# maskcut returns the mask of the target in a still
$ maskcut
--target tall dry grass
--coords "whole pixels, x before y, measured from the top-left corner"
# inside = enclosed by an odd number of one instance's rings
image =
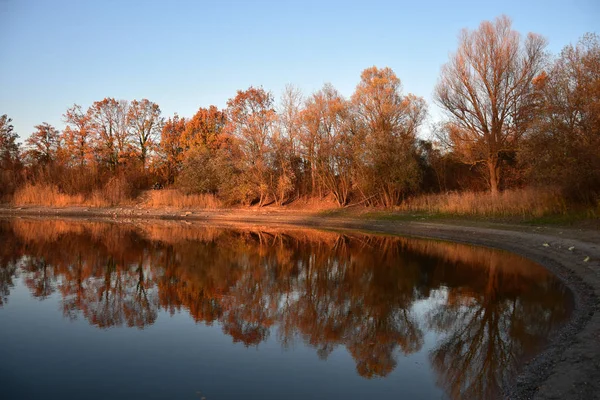
[[[158,208],[169,207],[182,209],[183,208],[216,209],[223,207],[221,202],[214,194],[185,194],[176,189],[163,189],[163,190],[148,191],[148,199],[144,202],[144,206],[150,208]]]
[[[94,192],[89,196],[85,196],[81,194],[71,195],[61,192],[56,186],[48,184],[40,184],[34,185],[30,184],[26,184],[15,192],[11,202],[15,205],[26,205],[49,206],[58,207],[77,206],[105,207],[111,205],[100,192]]]
[[[102,190],[95,191],[87,196],[81,194],[71,195],[61,192],[56,186],[48,184],[27,184],[17,190],[12,198],[12,203],[17,206],[28,205],[59,207],[77,206],[100,207],[132,205],[133,201],[128,193],[123,190],[120,184],[109,181]],[[144,196],[147,200],[143,202],[143,207],[154,208],[161,208],[166,207],[183,209],[184,208],[216,209],[222,207],[222,203],[213,194],[186,195],[175,189],[166,189],[157,191],[150,191]]]
[[[488,192],[456,192],[444,194],[424,195],[412,198],[406,201],[399,207],[400,211],[420,212],[459,215],[487,216],[504,217],[516,216],[529,217],[539,217],[552,214],[565,214],[568,210],[567,203],[558,190],[529,188],[517,190],[506,190],[495,196]]]

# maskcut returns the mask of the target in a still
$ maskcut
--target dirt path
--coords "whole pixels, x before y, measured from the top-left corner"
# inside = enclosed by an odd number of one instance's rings
[[[571,321],[553,336],[547,349],[524,367],[516,382],[506,391],[506,397],[513,399],[600,399],[600,230],[536,227],[464,221],[432,222],[326,217],[300,211],[280,212],[263,212],[236,210],[200,211],[157,211],[132,208],[96,209],[77,208],[57,209],[30,208],[24,209],[0,209],[0,215],[19,215],[94,217],[122,220],[149,219],[180,219],[227,226],[245,224],[254,226],[269,225],[307,226],[316,228],[349,229],[446,240],[480,245],[507,250],[527,257],[543,265],[557,275],[574,292],[576,304]]]

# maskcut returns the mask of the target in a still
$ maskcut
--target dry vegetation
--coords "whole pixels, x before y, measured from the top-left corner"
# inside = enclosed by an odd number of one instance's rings
[[[519,190],[506,190],[495,196],[488,192],[456,192],[441,194],[424,195],[407,200],[398,209],[402,211],[423,212],[442,214],[450,214],[472,216],[487,216],[506,217],[510,216],[537,217],[552,214],[563,214],[569,211],[568,204],[558,190],[544,189],[523,189]]]
[[[78,193],[74,194],[70,194],[60,190],[57,185],[45,183],[36,183],[38,184],[27,183],[16,190],[11,202],[15,206],[32,205],[54,207],[79,206],[96,207],[125,206],[133,205],[136,197],[125,179],[114,177],[108,181],[103,188],[95,190],[87,194]]]
[[[105,207],[111,204],[98,192],[94,192],[91,196],[87,197],[81,194],[71,195],[63,193],[59,190],[57,186],[49,184],[39,184],[35,185],[28,184],[18,189],[14,195],[12,203],[19,206],[26,205],[48,206],[53,207],[80,206]]]
[[[213,194],[185,194],[175,189],[167,189],[163,190],[148,191],[148,200],[143,203],[144,207],[153,208],[171,207],[180,209],[185,208],[215,209],[220,208],[222,205],[221,201]]]

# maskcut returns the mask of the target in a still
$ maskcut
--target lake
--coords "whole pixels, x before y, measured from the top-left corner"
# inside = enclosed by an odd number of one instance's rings
[[[0,220],[0,398],[5,399],[312,399],[433,399],[448,398],[489,399],[500,395],[502,386],[514,379],[519,367],[542,350],[550,333],[568,321],[573,305],[572,293],[542,266],[519,256],[498,250],[439,241],[368,234],[270,226],[221,227],[182,221],[109,222],[98,220],[14,218]]]

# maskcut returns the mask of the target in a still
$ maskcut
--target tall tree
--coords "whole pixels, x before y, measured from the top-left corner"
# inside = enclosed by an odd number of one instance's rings
[[[223,133],[226,121],[225,113],[212,104],[209,108],[200,108],[192,118],[186,122],[184,131],[181,137],[181,144],[183,148],[181,172],[177,179],[178,186],[186,192],[193,193],[217,193],[220,183],[222,150],[227,142]]]
[[[182,136],[185,130],[186,124],[185,118],[180,118],[176,113],[172,118],[170,117],[165,123],[162,129],[159,148],[165,171],[166,180],[168,184],[174,184],[176,175],[180,172],[183,154]]]
[[[17,140],[19,136],[14,131],[14,127],[11,123],[12,119],[5,114],[0,117],[0,162],[3,168],[7,168],[8,164],[12,164],[19,158],[19,144]]]
[[[261,88],[251,87],[245,91],[238,91],[236,96],[227,102],[227,132],[238,139],[243,158],[241,162],[241,170],[244,176],[244,182],[246,186],[244,196],[246,201],[258,200],[259,205],[263,205],[269,192],[269,168],[267,161],[273,126],[276,120],[276,115],[273,105],[273,95]]]
[[[356,160],[359,184],[365,198],[377,197],[384,206],[395,206],[407,192],[416,188],[420,180],[420,171],[415,152],[417,130],[426,116],[426,105],[424,99],[410,94],[404,97],[400,80],[390,68],[371,67],[362,72],[361,79],[351,100],[357,113],[360,142],[360,155]]]
[[[123,100],[117,100],[113,98],[106,98],[100,101],[94,102],[88,111],[90,119],[90,124],[96,146],[97,157],[99,157],[100,161],[113,170],[126,159],[128,149],[129,145],[128,141],[127,116],[128,102]]]
[[[73,107],[69,108],[63,116],[66,127],[62,135],[62,139],[67,153],[71,159],[74,165],[82,167],[88,163],[92,156],[92,150],[90,130],[90,114],[84,111],[80,105],[74,104]]]
[[[272,142],[273,151],[271,163],[274,169],[272,189],[273,187],[273,196],[277,204],[282,205],[294,191],[301,177],[302,172],[301,167],[302,163],[299,152],[300,138],[302,127],[301,111],[303,99],[299,89],[291,85],[286,85],[279,104],[277,116],[277,126]]]
[[[297,155],[302,127],[301,113],[303,98],[301,91],[297,88],[287,84],[281,97],[278,113],[278,118],[279,128],[281,135],[287,137],[290,143],[290,151],[292,156]]]
[[[448,114],[446,138],[453,146],[456,152],[462,155],[463,161],[473,164],[484,163],[487,167],[489,186],[492,194],[498,193],[501,177],[503,156],[515,150],[519,140],[526,130],[531,120],[531,113],[534,100],[532,95],[534,78],[541,72],[545,59],[546,39],[530,32],[524,42],[518,32],[512,30],[512,22],[507,16],[501,16],[492,22],[486,21],[482,22],[477,30],[471,31],[465,29],[460,33],[458,50],[442,68],[440,79],[435,89],[435,100]]]
[[[142,168],[145,169],[149,150],[154,146],[157,137],[160,135],[164,121],[161,117],[161,111],[158,105],[146,99],[142,99],[141,101],[133,100],[129,107],[127,116],[130,133],[134,148],[138,156],[142,163]]]
[[[600,36],[593,34],[585,34],[575,46],[571,45],[566,46],[546,74],[541,75],[536,81],[539,107],[535,124],[521,154],[524,165],[530,165],[530,177],[544,184],[552,184],[560,186],[566,194],[579,200],[594,202],[596,197],[600,192],[600,158],[598,154],[600,147]]]
[[[200,108],[197,112],[186,124],[185,130],[181,140],[186,150],[195,148],[204,147],[214,150],[219,144],[220,137],[226,122],[226,112],[219,110],[216,106],[212,105],[208,108]]]
[[[302,138],[304,153],[309,165],[310,170],[313,194],[324,189],[331,193],[339,206],[347,205],[352,187],[353,138],[349,123],[350,105],[337,90],[330,84],[326,84],[321,90],[313,94],[306,102],[302,115],[304,126]]]
[[[16,187],[19,181],[19,171],[21,170],[20,153],[20,147],[17,141],[18,136],[14,131],[11,119],[5,114],[0,117],[0,196],[7,194],[11,194]]]
[[[27,156],[31,158],[37,164],[45,166],[50,164],[56,160],[60,142],[59,131],[51,125],[47,123],[43,123],[36,126],[36,131],[32,133],[26,142],[28,148],[26,152]]]

